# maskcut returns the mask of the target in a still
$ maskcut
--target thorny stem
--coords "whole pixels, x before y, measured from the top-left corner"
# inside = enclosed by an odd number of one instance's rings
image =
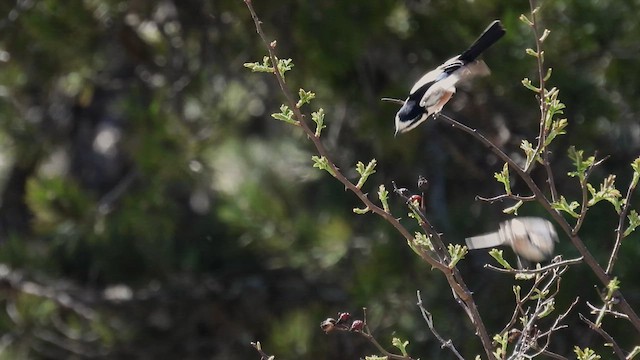
[[[533,193],[537,200],[560,226],[584,260],[598,278],[601,283],[606,286],[611,280],[611,278],[600,265],[586,247],[580,237],[576,234],[572,234],[572,228],[560,213],[554,209],[549,201],[530,175],[526,172],[511,158],[507,155],[493,143],[475,129],[473,129],[441,113],[437,118],[444,121],[449,124],[454,128],[461,130],[469,134],[486,146],[496,155],[508,164],[511,168],[515,170],[521,178],[527,185]],[[618,305],[624,313],[629,316],[629,320],[639,333],[640,331],[640,318],[627,301],[618,289],[614,296],[620,300]]]
[[[614,265],[617,259],[618,253],[621,246],[622,241],[624,232],[624,223],[626,219],[630,206],[631,198],[632,193],[635,191],[635,184],[631,183],[628,189],[625,197],[624,204],[622,208],[619,216],[619,220],[618,225],[616,229],[616,237],[614,245],[608,263],[606,271],[607,274],[611,274]]]
[[[557,192],[554,181],[552,172],[550,167],[549,156],[549,152],[545,146],[546,138],[546,119],[548,111],[548,105],[545,101],[545,96],[546,92],[545,85],[545,79],[542,44],[540,38],[536,16],[537,8],[534,0],[529,0],[531,15],[532,27],[534,34],[536,45],[538,72],[540,83],[539,87],[540,91],[539,96],[541,117],[540,124],[540,128],[538,140],[538,145],[535,154],[537,154],[542,151],[543,162],[547,175],[547,179],[551,195],[552,202],[557,201]],[[527,172],[530,172],[533,167],[531,165],[535,164],[535,160],[528,164]]]
[[[251,0],[243,0],[250,12],[255,24],[256,31],[268,49],[269,57],[274,67],[274,74],[278,82],[279,86],[301,127],[313,143],[318,153],[328,161],[328,165],[334,175],[345,187],[356,195],[369,210],[380,216],[388,222],[408,241],[413,242],[414,238],[408,231],[391,213],[387,212],[369,200],[367,196],[341,173],[337,167],[330,159],[327,151],[320,140],[310,128],[300,110],[295,106],[296,102],[285,84],[284,80],[277,67],[278,62],[274,50],[275,45],[268,40],[261,27],[261,22],[253,8]],[[469,315],[489,359],[496,359],[492,352],[491,340],[470,292],[456,268],[450,269],[447,265],[437,261],[424,252],[419,255],[431,266],[441,271],[445,276],[455,295],[465,303],[465,309]]]

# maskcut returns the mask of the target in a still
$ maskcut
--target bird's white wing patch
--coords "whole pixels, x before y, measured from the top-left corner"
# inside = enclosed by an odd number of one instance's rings
[[[440,101],[442,96],[446,93],[456,93],[455,85],[460,79],[456,71],[442,80],[438,81],[431,86],[425,93],[422,98],[420,102],[420,106],[427,108],[436,105]]]
[[[504,244],[504,240],[498,232],[493,232],[487,234],[471,237],[465,239],[468,249],[480,249],[499,246]]]
[[[442,70],[438,68],[431,71],[427,73],[416,82],[413,86],[410,92],[410,94],[412,94],[424,85],[435,81],[443,72]]]

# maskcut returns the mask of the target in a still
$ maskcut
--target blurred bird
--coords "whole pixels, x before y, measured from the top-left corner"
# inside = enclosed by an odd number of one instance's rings
[[[553,254],[555,242],[558,242],[558,236],[552,224],[547,220],[541,218],[531,217],[518,217],[501,223],[498,231],[482,235],[471,237],[466,239],[466,244],[469,249],[479,249],[506,245],[511,246],[518,257],[518,266],[521,268],[527,267],[529,261],[540,262],[550,258]]]
[[[475,60],[479,55],[498,40],[505,34],[505,30],[498,19],[490,25],[470,47],[459,55],[450,59],[435,69],[427,73],[413,85],[408,97],[395,117],[395,134],[407,132],[413,129],[426,120],[430,115],[439,113],[456,91],[455,85],[460,81],[476,76],[487,75],[491,72],[483,61]]]

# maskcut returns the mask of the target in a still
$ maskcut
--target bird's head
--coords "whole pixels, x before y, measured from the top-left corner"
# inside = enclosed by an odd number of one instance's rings
[[[395,133],[396,137],[399,133],[405,133],[413,129],[425,121],[428,117],[423,108],[419,106],[417,102],[413,100],[407,99],[401,108],[396,115],[395,120]]]

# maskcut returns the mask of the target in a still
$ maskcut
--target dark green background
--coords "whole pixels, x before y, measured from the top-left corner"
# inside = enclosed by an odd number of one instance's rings
[[[443,277],[420,261],[394,229],[373,215],[352,214],[359,201],[328,175],[311,167],[312,148],[300,130],[270,118],[283,100],[271,75],[249,73],[242,63],[261,60],[266,51],[241,0],[193,1],[40,0],[0,2],[0,235],[0,274],[5,278],[0,289],[0,359],[81,359],[93,357],[119,359],[258,359],[248,342],[258,340],[279,359],[357,359],[375,351],[361,337],[346,333],[323,335],[318,324],[338,311],[349,311],[359,318],[367,306],[370,325],[382,344],[389,345],[393,335],[410,341],[411,355],[422,358],[454,358],[436,343],[415,307],[415,291],[421,289],[426,306],[433,312],[438,330],[469,358],[482,351],[468,320],[454,301]],[[463,50],[494,19],[502,19],[508,34],[483,56],[493,75],[462,86],[444,112],[480,131],[514,157],[521,157],[519,141],[537,136],[539,112],[534,94],[520,85],[523,77],[538,78],[534,60],[523,51],[534,46],[533,34],[517,17],[530,10],[527,1],[341,1],[254,1],[269,38],[278,40],[279,57],[292,58],[296,66],[286,77],[294,92],[301,86],[318,94],[310,109],[325,108],[327,125],[322,138],[338,165],[355,180],[354,162],[376,158],[380,164],[366,186],[372,195],[380,184],[414,188],[418,174],[429,178],[427,215],[451,243],[496,228],[505,205],[476,202],[475,195],[494,196],[502,190],[492,176],[503,164],[485,148],[465,134],[433,121],[406,135],[393,138],[393,119],[397,106],[379,101],[384,96],[402,98],[420,74]],[[570,200],[579,199],[578,181],[565,175],[572,168],[565,152],[570,145],[610,158],[592,174],[596,185],[609,173],[617,174],[618,189],[625,192],[631,173],[630,162],[639,155],[640,27],[640,1],[561,0],[545,2],[539,16],[552,33],[545,43],[545,58],[554,71],[549,85],[561,88],[560,99],[567,104],[568,133],[553,144],[552,157],[558,188]],[[488,256],[473,252],[460,266],[474,293],[489,331],[495,334],[510,317],[513,301],[510,278],[481,269]],[[580,234],[601,263],[606,262],[618,216],[603,202],[592,209]],[[577,319],[577,312],[588,314],[583,302],[566,321],[571,327],[555,334],[551,349],[571,358],[573,345],[601,348],[602,339]],[[595,278],[583,264],[568,271],[556,307],[562,312],[574,297],[599,304]],[[624,242],[616,269],[628,301],[637,309],[640,296],[636,263],[640,250],[635,233]],[[605,319],[605,326],[628,350],[640,339],[623,320]],[[401,200],[391,197],[392,210],[413,230]],[[558,252],[568,258],[578,255],[562,234]],[[545,214],[536,204],[523,206],[521,214]],[[514,178],[514,191],[526,194],[526,186]],[[536,170],[534,177],[543,185],[545,174]]]

